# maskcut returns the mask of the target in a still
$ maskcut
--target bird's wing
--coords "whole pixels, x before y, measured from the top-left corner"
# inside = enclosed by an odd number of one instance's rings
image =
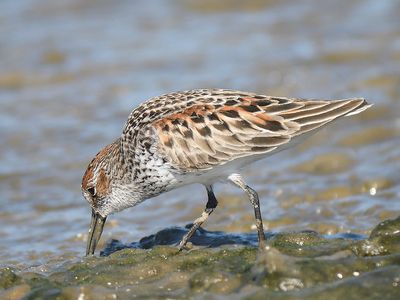
[[[324,100],[310,100],[259,95],[251,93],[218,90],[217,96],[194,99],[190,105],[153,120],[151,124],[155,131],[158,142],[157,149],[173,166],[182,170],[205,169],[245,156],[268,153],[287,143],[295,137],[318,128],[342,116],[358,113],[369,106],[365,100],[360,98],[328,101]]]

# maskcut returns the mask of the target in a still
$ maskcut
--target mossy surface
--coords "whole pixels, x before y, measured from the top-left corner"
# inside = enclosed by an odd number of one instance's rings
[[[313,231],[289,232],[270,235],[266,249],[259,251],[255,246],[228,245],[211,248],[196,247],[190,251],[180,252],[172,246],[149,244],[149,239],[144,239],[150,249],[132,248],[132,244],[124,246],[120,243],[110,242],[108,246],[120,249],[109,249],[111,254],[100,257],[88,257],[76,262],[67,263],[46,275],[33,272],[17,272],[10,268],[3,268],[0,272],[0,296],[14,299],[22,296],[28,299],[71,299],[82,294],[90,299],[138,298],[161,299],[166,297],[175,299],[232,296],[251,299],[263,299],[267,297],[271,299],[337,299],[341,297],[348,299],[378,299],[380,295],[385,295],[385,299],[397,299],[400,294],[400,264],[399,235],[400,223],[398,219],[381,222],[372,232],[370,237],[362,239],[357,235],[326,237]],[[202,237],[209,238],[217,236],[223,240],[224,233],[201,230]],[[169,234],[168,229],[164,229],[162,234]],[[230,241],[233,235],[227,235]]]

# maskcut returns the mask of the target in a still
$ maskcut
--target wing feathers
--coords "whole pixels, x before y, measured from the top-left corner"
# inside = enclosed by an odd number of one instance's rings
[[[271,152],[288,143],[296,136],[316,129],[342,116],[351,115],[361,112],[370,106],[365,100],[359,98],[329,101],[323,100],[309,100],[258,95],[248,93],[228,91],[224,95],[221,89],[220,93],[208,98],[191,99],[193,105],[150,123],[154,127],[159,141],[158,148],[172,164],[179,168],[189,169],[205,169],[228,162],[237,158],[251,155]]]
[[[318,105],[319,106],[313,105],[306,105],[301,109],[293,111],[288,112],[284,112],[280,115],[282,116],[287,120],[296,120],[300,118],[308,117],[309,116],[313,116],[330,111],[337,109],[339,107],[344,105],[346,103],[338,102],[329,102],[331,103],[326,103]]]

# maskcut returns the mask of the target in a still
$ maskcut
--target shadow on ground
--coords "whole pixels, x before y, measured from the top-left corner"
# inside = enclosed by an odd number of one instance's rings
[[[125,244],[118,240],[113,239],[107,243],[105,247],[100,253],[101,256],[108,256],[116,251],[128,248],[149,249],[155,246],[176,246],[191,227],[193,224],[189,224],[184,227],[174,227],[166,228],[154,234],[143,238],[138,241],[127,244]],[[219,247],[225,245],[258,246],[257,234],[253,233],[228,233],[220,231],[208,231],[200,227],[195,233],[190,240],[189,246],[190,245],[212,248]],[[267,240],[274,234],[266,233]]]
[[[117,251],[125,249],[150,249],[156,246],[177,246],[184,235],[188,232],[192,225],[193,224],[188,224],[184,227],[174,227],[166,228],[158,232],[131,243],[125,244],[118,240],[114,239],[108,241],[104,249],[100,251],[100,256],[108,256]],[[228,233],[221,231],[209,231],[200,227],[191,238],[189,243],[189,247],[194,246],[212,248],[231,245],[257,247],[258,245],[258,238],[256,233]],[[312,235],[313,239],[317,237],[321,239],[329,239],[333,241],[336,239],[349,240],[353,240],[355,241],[365,239],[367,236],[351,233],[343,233],[332,235],[320,235],[314,231],[307,230],[299,232],[293,233],[290,234],[300,235],[309,239]],[[279,233],[266,232],[266,237],[267,241],[277,235],[280,236]]]

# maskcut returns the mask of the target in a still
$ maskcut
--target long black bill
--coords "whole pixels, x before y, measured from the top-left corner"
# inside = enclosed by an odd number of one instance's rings
[[[91,223],[90,225],[88,238],[86,252],[86,256],[94,254],[97,244],[101,236],[106,219],[106,217],[103,217],[92,209]]]

